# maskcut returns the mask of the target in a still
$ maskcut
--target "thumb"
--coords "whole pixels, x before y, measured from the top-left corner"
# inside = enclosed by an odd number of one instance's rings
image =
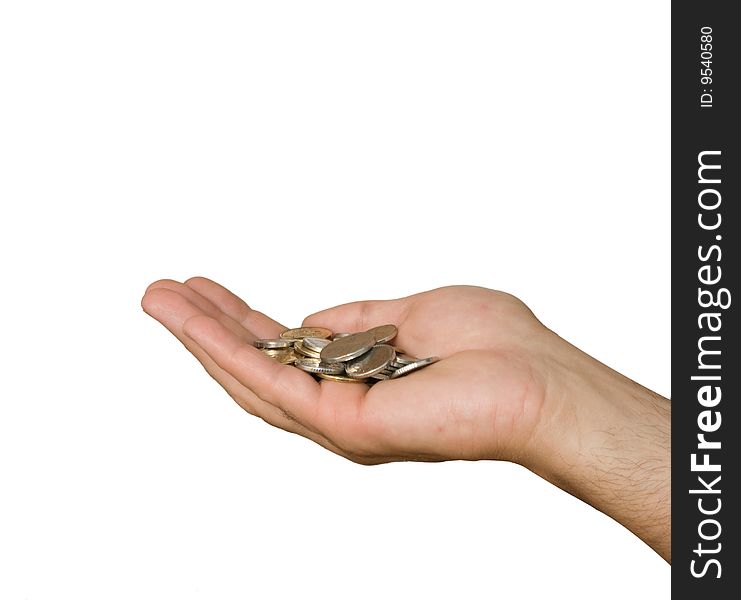
[[[303,326],[320,326],[330,328],[334,333],[345,332],[352,333],[366,330],[379,325],[390,324],[399,324],[408,303],[407,297],[403,299],[362,301],[345,304],[314,313],[304,319]]]

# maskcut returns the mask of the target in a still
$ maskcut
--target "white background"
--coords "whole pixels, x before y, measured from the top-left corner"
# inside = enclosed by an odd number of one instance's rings
[[[317,309],[356,299],[394,297],[452,283],[479,284],[521,296],[547,325],[595,357],[665,396],[670,394],[669,233],[669,2],[628,1],[609,5],[591,2],[277,2],[37,2],[27,0],[0,4],[0,167],[2,294],[0,409],[0,596],[4,599],[231,598],[668,598],[670,567],[617,523],[516,465],[495,462],[357,466],[243,413],[164,329],[140,311],[139,300],[148,282],[204,274],[231,287],[255,307],[292,326]],[[322,256],[325,244],[340,239],[348,257]]]

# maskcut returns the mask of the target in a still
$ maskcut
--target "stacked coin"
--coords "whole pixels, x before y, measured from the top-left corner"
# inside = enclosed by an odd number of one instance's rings
[[[336,381],[374,383],[381,380],[394,379],[438,361],[438,356],[421,359],[411,357],[389,343],[397,334],[397,326],[390,324],[372,328],[365,332],[333,334],[329,329],[318,327],[301,327],[284,331],[279,338],[255,340],[254,345],[272,358],[284,364],[291,364],[320,378]]]

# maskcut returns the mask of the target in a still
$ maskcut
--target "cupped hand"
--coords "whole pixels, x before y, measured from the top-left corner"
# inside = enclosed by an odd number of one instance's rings
[[[381,381],[372,386],[315,379],[306,372],[277,362],[252,346],[256,338],[276,338],[286,328],[211,280],[198,277],[182,283],[164,279],[149,286],[142,301],[143,308],[171,331],[245,410],[280,428],[301,435],[353,461],[367,465],[399,460],[500,459],[516,461],[618,520],[670,561],[670,402],[593,359],[546,329],[518,299],[503,293],[475,287],[447,287],[395,300],[355,302],[322,311],[306,318],[303,325],[324,326],[336,332],[354,332],[393,322],[399,329],[393,343],[415,357],[440,356],[441,361],[397,379]]]
[[[164,279],[149,286],[141,302],[145,311],[168,328],[204,366],[242,408],[273,425],[304,436],[357,463],[370,464],[399,460],[506,459],[526,464],[537,442],[547,390],[547,370],[543,350],[548,342],[548,331],[523,304],[511,295],[482,288],[462,286],[442,288],[395,300],[353,302],[307,316],[302,325],[324,326],[335,332],[363,331],[377,325],[392,323],[399,328],[394,344],[415,357],[439,356],[441,361],[401,378],[381,381],[372,386],[316,379],[294,367],[280,364],[253,347],[254,339],[276,337],[286,328],[214,282],[198,276],[183,283]]]

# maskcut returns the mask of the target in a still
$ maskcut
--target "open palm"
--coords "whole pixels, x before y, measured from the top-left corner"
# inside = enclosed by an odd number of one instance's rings
[[[394,344],[415,356],[440,355],[441,361],[405,377],[382,381],[372,386],[323,380],[317,383],[312,376],[291,366],[278,364],[251,345],[256,338],[276,337],[287,328],[252,308],[232,293],[208,279],[197,277],[182,283],[164,279],[149,286],[141,303],[145,311],[165,325],[195,356],[241,407],[271,424],[306,437],[355,462],[370,464],[399,460],[434,460],[500,458],[522,462],[540,419],[546,389],[537,355],[546,330],[521,301],[507,294],[481,288],[461,286],[442,288],[396,300],[354,302],[308,316],[302,324],[327,327],[335,332],[353,332],[392,322],[399,328]]]

